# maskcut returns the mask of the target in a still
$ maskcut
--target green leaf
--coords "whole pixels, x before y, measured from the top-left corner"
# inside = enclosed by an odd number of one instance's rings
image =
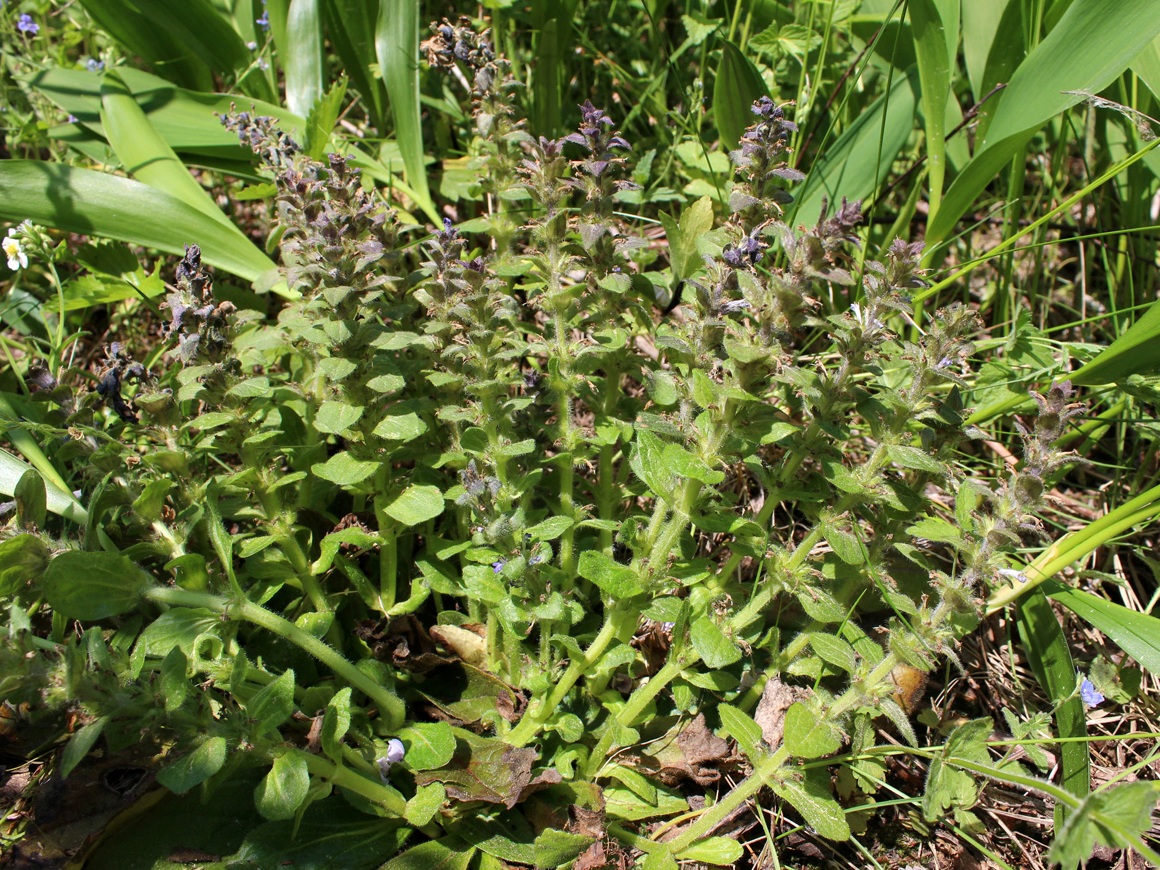
[[[674,481],[671,473],[664,463],[664,442],[651,432],[645,429],[636,429],[630,464],[633,471],[657,497],[671,501]]]
[[[722,702],[717,708],[721,721],[723,731],[735,740],[747,758],[753,763],[760,757],[766,753],[761,749],[763,737],[761,726],[748,714],[736,707]]]
[[[424,434],[427,430],[427,425],[416,413],[411,412],[403,414],[388,415],[374,428],[373,435],[384,439],[404,442],[413,440]]]
[[[431,199],[428,186],[421,124],[419,74],[419,28],[420,0],[380,0],[378,20],[375,33],[376,54],[390,100],[391,111],[395,124],[395,139],[405,167],[407,181],[416,196],[416,202],[432,221],[441,225],[441,218]]]
[[[326,75],[321,9],[319,0],[290,0],[287,8],[284,41],[278,45],[285,79],[286,103],[292,112],[306,118],[323,94]]]
[[[403,493],[383,509],[391,518],[405,526],[419,525],[440,515],[444,511],[445,501],[442,493],[436,486],[424,485],[410,485]]]
[[[1059,744],[1062,772],[1060,786],[1080,797],[1086,797],[1090,790],[1090,757],[1088,748],[1086,715],[1083,702],[1075,693],[1076,671],[1067,639],[1041,587],[1018,600],[1018,626],[1024,649],[1040,684],[1052,701],[1058,737],[1064,741]],[[1055,824],[1058,831],[1069,812],[1069,807],[1057,800],[1055,808]]]
[[[43,579],[45,596],[53,610],[65,618],[83,621],[95,621],[130,611],[138,606],[142,592],[153,582],[153,578],[125,556],[101,552],[66,551],[57,555],[49,564]]]
[[[820,633],[810,634],[810,643],[816,653],[824,661],[848,673],[852,674],[856,668],[857,660],[853,647],[846,641],[832,634]]]
[[[326,30],[344,73],[348,76],[370,115],[374,126],[381,130],[386,130],[386,96],[382,80],[373,74],[372,67],[377,64],[374,43],[375,28],[378,11],[377,6],[364,0],[325,0]]]
[[[203,262],[251,282],[278,267],[234,227],[223,224],[168,193],[133,180],[90,170],[34,160],[0,160],[0,219],[15,221],[30,219],[37,224],[64,231],[114,239],[182,256],[185,245],[195,238],[203,251]],[[289,295],[284,286],[274,291]]]
[[[791,225],[812,225],[819,219],[823,199],[834,205],[844,197],[852,201],[868,198],[886,182],[894,160],[911,135],[919,90],[918,73],[912,68],[904,75],[897,75],[890,90],[867,107],[833,143],[827,145],[820,159],[812,166],[800,191],[796,195],[796,204],[791,205],[787,220]]]
[[[904,445],[892,445],[886,446],[886,453],[890,460],[900,466],[939,475],[945,474],[946,470],[945,465],[927,453],[917,448]]]
[[[164,701],[164,707],[167,713],[171,713],[180,708],[187,696],[190,688],[188,677],[188,660],[182,649],[178,646],[173,646],[163,659],[159,676],[159,689]]]
[[[595,840],[591,837],[552,828],[545,828],[536,837],[534,844],[535,861],[534,866],[540,870],[556,870],[566,866],[580,856]]]
[[[1016,70],[1003,93],[985,137],[970,162],[949,187],[940,210],[928,226],[926,241],[929,248],[949,237],[961,216],[976,203],[979,194],[1009,162],[1023,151],[1032,137],[1046,122],[1084,99],[1080,92],[1098,94],[1106,88],[1160,32],[1160,5],[1150,0],[1076,0]]]
[[[49,562],[50,550],[40,538],[30,534],[22,534],[0,543],[0,597],[8,598],[29,583],[42,576]]]
[[[271,769],[255,791],[255,803],[260,813],[266,818],[272,820],[291,819],[307,797],[310,779],[306,760],[296,752],[288,752],[275,757]]]
[[[413,770],[420,771],[435,770],[447,764],[455,754],[456,742],[451,726],[444,721],[434,723],[417,723],[402,730],[398,735],[406,747],[405,761]]]
[[[1070,376],[1070,380],[1077,385],[1093,386],[1113,383],[1121,384],[1134,374],[1145,374],[1160,368],[1160,302],[1152,304],[1137,321],[1094,358]]]
[[[30,468],[22,474],[17,483],[13,493],[16,504],[18,525],[23,527],[44,528],[47,510],[47,488],[44,480],[37,470]]]
[[[465,847],[462,840],[454,836],[426,842],[412,848],[383,864],[378,870],[467,870],[477,850],[470,847]]]
[[[404,817],[408,823],[416,827],[422,827],[430,823],[446,801],[446,791],[441,783],[433,783],[417,789],[415,795],[407,801]]]
[[[107,718],[102,716],[83,726],[72,735],[61,755],[59,773],[60,779],[66,779],[79,763],[88,754],[103,731]]]
[[[726,637],[713,619],[707,616],[700,618],[693,622],[690,628],[690,638],[695,650],[707,666],[714,669],[726,667],[740,660],[741,652],[735,643]]]
[[[295,676],[293,670],[287,669],[281,675],[258,691],[244,706],[249,718],[256,723],[256,730],[259,735],[272,731],[276,732],[279,726],[288,720],[294,712],[294,698]]]
[[[736,149],[741,136],[747,127],[754,123],[755,117],[752,112],[752,104],[763,96],[769,97],[769,92],[760,74],[754,65],[734,43],[721,39],[722,53],[712,96],[714,117],[722,143],[726,150]]]
[[[599,550],[586,550],[581,554],[576,567],[580,575],[593,583],[614,601],[638,595],[644,592],[644,586],[636,572],[629,567],[618,563]]]
[[[925,144],[927,156],[931,218],[937,213],[941,198],[946,167],[945,142],[945,123],[947,102],[951,92],[951,76],[959,27],[959,0],[911,0],[908,7],[910,15],[922,96],[924,122],[926,135]]]
[[[335,694],[328,703],[323,716],[320,738],[320,744],[324,752],[335,762],[342,762],[342,741],[350,726],[351,720],[351,687],[344,687]]]
[[[797,810],[808,825],[825,838],[836,841],[850,840],[850,830],[842,809],[830,792],[830,774],[825,767],[806,768],[799,781],[791,775],[783,780],[775,780],[769,784],[776,794]]]
[[[1135,611],[1085,591],[1064,587],[1054,582],[1048,582],[1042,587],[1048,596],[1071,610],[1108,637],[1145,669],[1153,674],[1160,674],[1160,618]]]
[[[659,216],[664,227],[669,247],[670,262],[674,282],[690,277],[702,267],[703,263],[696,242],[712,228],[714,218],[712,200],[709,196],[704,196],[682,211],[679,221],[661,212]]]
[[[563,516],[548,517],[547,519],[527,529],[527,533],[535,541],[549,541],[557,539],[572,526],[574,522],[571,518]]]
[[[799,701],[790,706],[786,712],[784,720],[784,745],[792,756],[809,759],[823,757],[837,752],[841,744],[833,726],[828,723],[819,721],[814,711],[805,704]]]
[[[329,458],[325,463],[318,463],[311,467],[312,473],[321,478],[342,487],[350,487],[362,482],[375,473],[379,466],[379,462],[364,460],[359,460],[350,455],[347,451],[343,451]]]
[[[1049,860],[1060,863],[1063,870],[1072,870],[1090,860],[1096,841],[1111,848],[1140,849],[1151,823],[1151,814],[1156,804],[1159,785],[1151,780],[1119,784],[1088,796],[1058,833],[1049,853]],[[1159,859],[1153,854],[1148,858],[1153,862]]]
[[[307,118],[307,131],[305,149],[311,158],[322,161],[325,156],[334,127],[341,112],[346,94],[347,80],[344,75],[322,96],[314,103]]]
[[[739,861],[743,854],[742,844],[736,839],[717,835],[698,842],[681,852],[678,857],[683,861],[693,861],[718,866],[733,866]]]
[[[157,773],[157,781],[174,793],[181,794],[206,781],[223,767],[227,754],[227,743],[224,737],[210,737],[203,742],[192,752],[165,767]]]
[[[823,535],[837,556],[848,565],[862,566],[866,565],[869,559],[869,555],[861,541],[853,533],[842,530],[832,523],[828,522],[822,526]]]
[[[340,435],[358,422],[366,409],[362,406],[355,406],[339,401],[325,401],[320,405],[313,421],[313,427],[321,433]]]
[[[940,754],[931,760],[923,802],[923,813],[926,820],[932,822],[939,820],[949,811],[971,808],[977,801],[979,788],[973,774],[954,765],[952,760],[961,759],[986,765],[990,760],[986,742],[995,726],[990,719],[981,718],[961,724],[950,735]]]
[[[101,87],[101,123],[108,141],[127,172],[134,178],[156,189],[170,194],[236,232],[235,228],[203,187],[194,179],[180,159],[154,128],[117,72],[111,70],[103,75]]]

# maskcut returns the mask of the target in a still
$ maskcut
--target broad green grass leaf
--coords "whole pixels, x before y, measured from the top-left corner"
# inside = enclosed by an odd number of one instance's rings
[[[306,118],[324,94],[326,73],[321,5],[321,0],[290,0],[286,19],[285,40],[278,48],[285,79],[286,105],[293,113]]]
[[[141,594],[153,578],[126,556],[102,552],[65,551],[56,556],[49,564],[43,579],[45,597],[54,610],[66,618],[84,621],[96,621],[133,610],[139,603]]]
[[[800,780],[790,777],[770,783],[771,788],[800,814],[807,824],[823,837],[836,841],[844,841],[850,839],[851,832],[842,809],[833,796],[830,789],[830,777],[826,768],[807,768]]]
[[[938,211],[946,172],[945,133],[946,106],[951,93],[951,75],[959,29],[959,0],[910,0],[909,7],[920,82],[926,138],[925,144],[928,167],[930,214],[932,218]]]
[[[390,100],[391,110],[395,125],[395,137],[405,168],[407,181],[416,198],[416,203],[433,222],[442,222],[430,195],[427,181],[421,125],[419,90],[419,0],[381,0],[375,38],[376,53]]]
[[[307,797],[310,779],[306,759],[296,752],[288,752],[275,757],[271,769],[255,791],[255,800],[258,810],[266,818],[273,821],[291,819]]]
[[[1042,552],[1021,574],[1007,585],[994,590],[988,599],[987,614],[992,613],[1021,596],[1036,586],[1131,528],[1151,521],[1160,514],[1160,484],[1093,521],[1083,528],[1070,532]]]
[[[155,20],[141,7],[142,0],[81,0],[81,4],[103,32],[109,35],[132,55],[138,56],[170,81],[194,89],[209,89],[212,81],[212,69],[180,36],[164,26],[167,22],[164,13]]]
[[[926,238],[928,247],[948,238],[959,218],[976,202],[978,197],[998,172],[1023,150],[1035,132],[1049,120],[1084,99],[1076,92],[1099,93],[1128,67],[1135,57],[1160,33],[1160,5],[1152,0],[1076,0],[1054,27],[1017,69],[1003,94],[986,135],[969,164],[949,187],[939,214],[930,223]]]
[[[179,758],[157,773],[157,781],[176,794],[182,794],[206,781],[221,769],[227,757],[227,742],[223,736],[206,738],[194,751]]]
[[[27,462],[16,457],[0,448],[0,493],[14,497],[19,480],[31,469],[37,470],[46,484],[46,506],[49,511],[80,523],[85,521],[85,510],[70,491],[65,481],[41,449],[34,436],[25,429],[16,424],[21,418],[6,394],[0,394],[0,435],[6,439],[27,458]]]
[[[796,204],[791,206],[790,224],[812,225],[819,219],[824,198],[834,207],[844,197],[852,201],[871,197],[886,179],[893,161],[911,134],[919,91],[918,73],[913,67],[904,74],[897,74],[890,90],[876,100],[832,143],[827,145],[820,159],[811,167],[800,191],[795,194]]]
[[[722,145],[728,150],[737,149],[741,136],[746,128],[754,123],[755,117],[752,112],[752,104],[762,96],[769,96],[769,91],[755,66],[736,45],[727,40],[721,40],[722,52],[712,96],[714,115]]]
[[[1160,368],[1160,302],[1152,304],[1139,320],[1094,358],[1069,377],[1077,385],[1091,386],[1114,383],[1121,384],[1131,375],[1148,373]]]
[[[382,80],[372,75],[372,67],[377,64],[374,39],[378,10],[375,4],[366,0],[324,0],[323,6],[327,35],[344,72],[361,98],[360,103],[367,111],[374,125],[382,132],[386,126],[386,94]]]
[[[212,218],[171,195],[136,181],[95,171],[34,160],[0,160],[0,218],[15,221],[30,219],[41,226],[123,241],[182,256],[186,244],[196,243],[202,248],[204,263],[252,282],[278,267],[237,229]],[[284,284],[274,292],[288,293]]]
[[[1096,595],[1049,581],[1043,587],[1047,596],[1065,606],[1103,633],[1146,670],[1153,674],[1160,674],[1160,618],[1135,611]]]
[[[1067,741],[1060,744],[1062,774],[1060,786],[1082,798],[1090,792],[1090,757],[1087,744],[1083,739],[1087,734],[1085,709],[1082,700],[1074,694],[1076,673],[1069,646],[1058,621],[1041,587],[1022,597],[1018,603],[1019,620],[1018,626],[1024,649],[1041,686],[1056,706],[1054,715],[1058,737]],[[1057,831],[1067,816],[1067,806],[1057,801],[1055,809],[1055,822]]]
[[[110,71],[103,78],[101,88],[101,122],[107,139],[128,173],[135,179],[172,195],[230,228],[235,229],[207,192],[190,174],[180,159],[154,129],[130,92],[116,72]]]
[[[428,485],[411,485],[401,495],[383,509],[393,519],[406,526],[417,526],[440,515],[444,511],[445,501],[442,493],[437,487]]]

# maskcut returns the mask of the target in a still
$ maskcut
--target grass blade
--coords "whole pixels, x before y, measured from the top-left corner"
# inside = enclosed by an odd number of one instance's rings
[[[209,66],[165,28],[157,26],[132,0],[81,0],[81,4],[98,25],[130,54],[141,58],[171,82],[196,90],[209,89],[212,85],[212,72]]]
[[[1087,737],[1086,718],[1083,702],[1075,693],[1076,672],[1068,644],[1061,627],[1042,589],[1036,589],[1018,601],[1018,626],[1024,649],[1040,684],[1056,707],[1054,716],[1059,739],[1078,738],[1059,745],[1062,773],[1060,785],[1081,799],[1091,791],[1089,745],[1081,739]],[[1058,801],[1055,808],[1055,827],[1059,830],[1067,814],[1067,806]]]
[[[1160,5],[1152,0],[1076,0],[1053,29],[1017,69],[1002,97],[985,138],[972,160],[947,191],[940,213],[930,222],[926,238],[929,248],[949,237],[960,217],[976,203],[978,197],[1000,170],[1022,151],[1036,131],[1047,121],[1079,102],[1083,97],[1066,91],[1100,92],[1119,75],[1160,31]]]
[[[928,169],[930,218],[936,215],[940,205],[946,170],[945,135],[946,106],[950,95],[951,69],[957,43],[959,16],[959,0],[911,0],[909,7],[921,89],[926,139],[925,143]]]
[[[372,122],[380,132],[386,130],[386,95],[382,80],[371,76],[371,67],[377,63],[374,41],[377,8],[364,0],[325,0],[323,8],[327,31],[332,45],[352,86],[359,94]]]
[[[233,226],[209,195],[189,173],[183,163],[165,141],[158,135],[117,73],[109,71],[103,78],[101,89],[101,121],[108,141],[129,174],[141,182],[172,195],[227,226]]]
[[[419,89],[419,0],[380,0],[379,13],[375,36],[376,53],[390,99],[396,141],[403,160],[407,182],[417,197],[416,203],[432,221],[439,223],[440,219],[430,195],[426,174],[421,124]]]
[[[226,226],[175,197],[137,181],[90,170],[32,160],[0,160],[0,218],[15,221],[30,219],[37,224],[63,230],[123,241],[178,255],[183,254],[185,244],[196,243],[202,247],[204,260],[210,265],[252,282],[278,266],[233,226]],[[277,292],[288,293],[283,283]]]
[[[1160,303],[1153,303],[1140,319],[1110,345],[1071,376],[1072,383],[1083,385],[1097,385],[1124,382],[1130,375],[1143,373],[1160,368]]]
[[[323,47],[322,18],[319,0],[291,0],[288,8],[284,42],[278,46],[285,78],[286,104],[290,110],[301,117],[306,117],[324,92],[325,62]]]
[[[87,513],[83,506],[67,491],[61,489],[46,478],[45,483],[48,510],[75,523],[83,525],[87,519]],[[0,447],[0,495],[13,496],[16,486],[23,474],[34,467]]]
[[[830,145],[809,172],[800,192],[795,192],[796,205],[791,205],[790,224],[814,224],[820,215],[823,197],[833,203],[845,197],[851,200],[865,199],[875,192],[887,176],[891,165],[911,133],[919,91],[918,73],[913,67],[905,75],[897,78],[888,92],[876,100]]]
[[[1125,503],[1081,529],[1068,533],[1042,552],[1023,572],[1024,580],[1013,579],[1010,584],[993,590],[987,602],[986,611],[989,615],[1014,601],[1068,566],[1109,542],[1120,534],[1140,524],[1148,522],[1160,515],[1160,484]]]
[[[1160,674],[1160,618],[1135,611],[1096,595],[1053,582],[1044,585],[1047,596],[1065,606],[1112,640],[1126,653],[1151,674]]]

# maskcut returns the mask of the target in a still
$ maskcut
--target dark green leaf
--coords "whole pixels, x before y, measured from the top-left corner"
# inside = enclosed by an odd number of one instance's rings
[[[255,791],[255,800],[257,808],[265,818],[275,821],[292,818],[299,807],[306,800],[309,789],[309,774],[306,760],[299,754],[293,751],[276,756],[269,772]]]
[[[225,763],[227,752],[226,740],[222,737],[212,737],[207,739],[192,752],[180,758],[157,773],[157,781],[175,793],[181,794],[204,782],[220,770]]]
[[[106,717],[99,717],[81,728],[73,734],[61,755],[59,771],[59,775],[62,779],[66,779],[76,766],[89,752],[101,734],[107,721]]]
[[[47,491],[45,482],[38,471],[31,468],[20,477],[13,493],[17,511],[17,521],[20,526],[40,529],[44,528],[47,511]]]
[[[262,734],[268,731],[274,731],[291,717],[294,711],[294,695],[295,679],[293,670],[287,669],[281,675],[258,691],[245,705],[249,718],[256,723],[258,733]]]
[[[42,576],[49,561],[50,551],[43,541],[31,534],[22,534],[0,543],[0,596],[5,597],[12,595],[29,583],[37,580]]]
[[[96,621],[133,610],[139,603],[141,594],[154,580],[126,556],[100,552],[67,551],[56,556],[49,564],[44,576],[44,593],[51,607],[67,619],[86,621]]]
[[[728,40],[721,40],[722,53],[713,93],[713,104],[714,116],[723,146],[728,150],[737,148],[741,136],[746,128],[756,122],[752,111],[752,104],[763,96],[769,97],[768,90],[759,72],[750,60],[746,58],[738,47]]]

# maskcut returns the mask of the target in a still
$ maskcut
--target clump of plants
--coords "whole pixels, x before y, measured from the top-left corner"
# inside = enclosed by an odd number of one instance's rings
[[[737,151],[729,214],[717,216],[706,198],[668,222],[667,247],[659,259],[622,211],[633,150],[607,113],[587,103],[578,130],[554,141],[522,132],[502,65],[483,36],[446,23],[436,27],[431,55],[470,74],[489,215],[426,233],[407,227],[341,156],[313,161],[267,119],[238,112],[223,120],[260,154],[277,189],[275,226],[292,300],[268,317],[221,299],[192,239],[165,304],[164,352],[115,347],[96,394],[47,392],[89,502],[86,526],[56,530],[39,509],[33,477],[2,545],[9,630],[0,642],[4,696],[31,718],[67,708],[74,723],[64,773],[99,744],[113,751],[147,740],[167,789],[213,795],[249,777],[257,810],[270,823],[362,810],[360,867],[481,854],[480,865],[595,866],[621,853],[651,868],[740,862],[739,810],[757,798],[833,841],[850,838],[849,813],[871,812],[884,768],[880,729],[923,754],[912,720],[927,672],[955,658],[956,643],[976,626],[988,586],[1012,571],[1014,549],[1038,541],[1037,509],[1052,478],[1071,460],[1053,446],[1077,408],[1066,383],[1043,389],[1038,418],[1021,429],[1024,463],[1006,479],[980,479],[961,462],[974,431],[965,422],[964,393],[972,386],[975,316],[960,304],[919,316],[907,296],[923,284],[919,245],[897,240],[879,263],[858,251],[859,205],[844,202],[807,229],[780,221],[798,174],[786,166],[786,108],[762,99]],[[970,723],[950,738],[975,773],[934,758],[922,811],[930,823],[950,814],[968,825],[980,773],[1017,770],[987,755],[988,724]]]

